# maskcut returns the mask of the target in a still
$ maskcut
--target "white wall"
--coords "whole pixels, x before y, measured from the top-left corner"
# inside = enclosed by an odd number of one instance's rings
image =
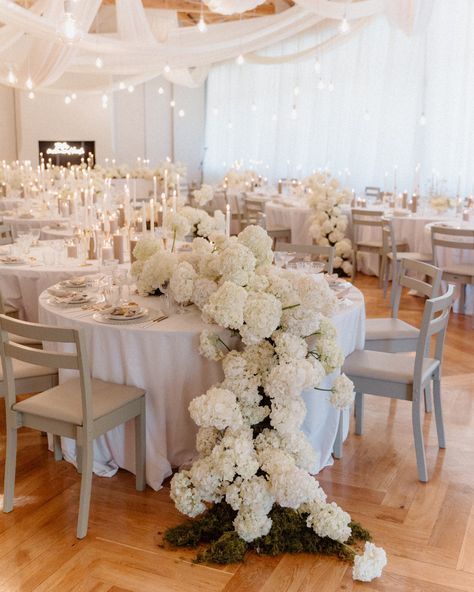
[[[0,85],[0,160],[17,160],[16,126],[15,121],[15,93],[13,89],[9,87]]]
[[[107,109],[102,108],[101,96],[78,96],[77,100],[66,105],[62,96],[37,92],[34,100],[29,99],[26,93],[17,91],[13,102],[13,91],[6,87],[0,87],[0,160],[17,158],[37,161],[38,157],[38,140],[95,140],[97,162],[102,163],[105,158],[115,158],[118,163],[135,163],[137,157],[148,158],[152,165],[169,157],[188,166],[188,181],[199,180],[204,141],[205,88],[190,89],[171,85],[160,77],[148,83],[137,87],[133,93],[123,90],[114,94]],[[15,147],[15,105],[16,109],[16,134],[19,147]],[[169,106],[173,97],[176,102],[175,109]],[[184,117],[178,117],[181,109],[185,112]],[[160,86],[164,92],[158,93]]]

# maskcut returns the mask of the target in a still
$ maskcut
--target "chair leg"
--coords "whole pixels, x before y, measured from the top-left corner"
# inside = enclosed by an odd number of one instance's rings
[[[352,252],[352,283],[355,283],[356,278],[357,274],[357,250],[354,248]]]
[[[379,253],[378,256],[378,269],[379,283],[379,287],[382,288],[383,286],[383,272],[385,265],[384,257],[382,257]]]
[[[363,424],[364,404],[363,393],[359,392],[356,392],[355,399],[355,416],[356,420],[355,425],[355,432],[358,436],[363,434]]]
[[[383,265],[383,295],[385,299],[387,295],[389,279],[390,273],[393,268],[393,263],[392,263],[387,259],[386,259]]]
[[[63,457],[62,454],[61,441],[61,437],[57,435],[53,435],[53,443],[54,457],[55,461],[61,461]]]
[[[426,465],[426,461],[423,438],[422,427],[422,421],[420,399],[420,393],[413,392],[412,411],[412,420],[414,439],[418,473],[420,481],[424,482],[428,482],[428,477]]]
[[[15,483],[16,466],[17,444],[17,428],[8,427],[6,431],[6,454],[4,482],[3,512],[7,513],[13,510],[14,491]]]
[[[82,473],[83,457],[83,450],[81,444],[80,446],[77,440],[76,442],[76,457],[77,471],[80,475]]]
[[[446,445],[444,427],[443,416],[441,400],[441,390],[439,374],[437,374],[433,380],[433,395],[435,415],[436,424],[439,446],[442,449],[446,448]]]
[[[460,284],[459,289],[460,296],[459,299],[459,313],[464,314],[465,314],[466,289],[466,285],[464,284]]]
[[[146,484],[146,426],[145,403],[144,398],[141,403],[141,414],[135,417],[135,443],[136,465],[136,488],[139,492],[145,490]]]
[[[342,409],[339,413],[338,427],[335,440],[333,447],[333,454],[334,458],[338,459],[342,458],[343,440],[343,412]]]
[[[77,538],[81,539],[85,537],[87,533],[89,514],[92,481],[93,461],[93,440],[83,441],[83,448],[82,471],[79,508],[77,527]]]
[[[431,382],[429,382],[425,385],[424,394],[424,398],[425,412],[427,413],[431,413],[433,409],[432,405],[431,386]]]

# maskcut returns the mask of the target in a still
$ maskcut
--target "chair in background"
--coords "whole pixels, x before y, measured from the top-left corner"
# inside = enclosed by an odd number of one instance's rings
[[[383,246],[382,253],[383,285],[384,297],[386,297],[388,287],[389,277],[391,274],[392,286],[395,277],[397,277],[399,264],[403,260],[409,259],[424,262],[431,262],[433,257],[429,254],[425,254],[418,252],[402,251],[398,251],[393,228],[393,219],[382,217],[382,242]]]
[[[260,199],[248,197],[244,192],[243,196],[244,200],[244,216],[243,221],[245,226],[250,225],[261,225],[262,220],[265,216],[264,207],[264,202]]]
[[[84,538],[87,533],[92,479],[94,438],[131,419],[135,419],[136,489],[142,491],[145,487],[145,399],[143,390],[135,387],[116,384],[90,378],[86,350],[82,335],[78,330],[45,326],[26,322],[0,315],[0,349],[6,386],[5,402],[6,406],[6,455],[3,512],[10,512],[13,508],[18,428],[23,426],[52,433],[54,437],[55,460],[61,460],[60,436],[76,439],[78,470],[82,473],[77,531],[77,538]],[[79,377],[44,391],[20,402],[16,401],[15,363],[34,365],[49,369],[65,368],[79,371]],[[9,334],[42,341],[75,344],[76,353],[61,353],[36,349],[13,342]]]
[[[291,228],[278,228],[271,230],[267,230],[267,234],[272,238],[273,242],[273,246],[271,247],[275,250],[277,243],[291,243]]]
[[[410,353],[400,353],[396,354],[369,350],[357,350],[346,358],[342,371],[353,381],[356,393],[355,407],[356,423],[356,434],[361,435],[363,430],[364,394],[368,394],[410,401],[412,405],[412,423],[419,479],[425,483],[428,479],[422,429],[421,399],[426,387],[432,383],[437,433],[440,448],[446,448],[442,413],[440,378],[445,336],[454,293],[454,286],[449,286],[446,293],[426,301],[415,357]],[[431,339],[435,337],[435,347],[433,357],[429,357]]]
[[[378,269],[379,285],[382,286],[384,272],[383,265],[383,257],[382,222],[383,212],[380,210],[372,210],[364,208],[351,208],[353,232],[353,261],[352,280],[355,281],[357,270],[357,260],[359,252],[378,255]],[[377,238],[373,240],[365,240],[359,237],[360,230],[365,228],[376,229]],[[396,247],[400,249],[407,246],[404,242],[399,242]]]
[[[238,234],[242,231],[245,226],[245,222],[244,218],[240,204],[239,198],[240,196],[236,194],[228,194],[226,191],[226,205],[229,205],[230,210],[231,214],[231,234]],[[224,212],[226,211],[224,208]]]
[[[321,261],[323,258],[325,265],[324,271],[330,274],[333,274],[333,263],[335,251],[335,248],[331,246],[309,245],[303,245],[288,243],[283,243],[277,242],[274,249],[275,252],[290,252],[305,255],[309,255],[311,259]]]
[[[474,257],[474,230],[450,227],[438,225],[433,225],[431,228],[431,238],[434,264],[440,268],[442,272],[442,280],[460,285],[459,311],[465,313],[466,285],[474,285],[474,262],[467,263],[449,264],[443,266],[439,264],[438,248],[456,249],[462,251],[471,251]],[[474,315],[473,313],[472,322],[474,327]]]
[[[11,244],[14,242],[13,239],[13,234],[11,225],[4,223],[0,223],[0,246],[5,245]]]
[[[367,199],[371,199],[372,201],[376,202],[380,201],[381,191],[379,187],[376,187],[366,186],[364,192],[365,195]]]

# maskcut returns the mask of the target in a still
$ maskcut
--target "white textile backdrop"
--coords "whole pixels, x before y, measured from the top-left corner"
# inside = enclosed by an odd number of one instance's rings
[[[439,179],[447,179],[447,190],[455,194],[460,177],[460,191],[465,194],[473,191],[474,119],[472,108],[474,97],[474,3],[470,0],[433,0],[432,12],[428,27],[420,27],[414,21],[411,36],[391,26],[383,16],[374,17],[361,31],[320,55],[321,72],[316,71],[314,58],[296,63],[266,65],[226,63],[213,67],[208,78],[206,136],[205,176],[209,180],[219,179],[234,162],[245,159],[244,166],[253,168],[273,178],[307,175],[314,169],[327,167],[356,189],[375,184],[388,190],[393,189],[395,166],[398,191],[413,189],[416,163],[420,163],[422,187],[425,191],[435,169]],[[300,52],[323,41],[329,32],[316,30],[279,44],[266,51],[265,55],[277,56]],[[419,122],[423,112],[426,116],[426,126]],[[324,90],[318,89],[322,82],[327,86]],[[335,90],[327,89],[331,82]]]

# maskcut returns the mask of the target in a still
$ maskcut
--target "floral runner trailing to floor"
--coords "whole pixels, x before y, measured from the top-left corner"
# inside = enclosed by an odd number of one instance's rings
[[[316,454],[301,428],[307,409],[301,395],[304,390],[317,388],[325,377],[341,367],[344,357],[337,344],[335,329],[329,318],[336,308],[336,298],[323,277],[278,268],[273,265],[272,240],[262,228],[250,225],[235,238],[216,233],[193,239],[190,251],[177,253],[163,250],[162,242],[152,238],[143,239],[136,247],[134,271],[141,294],[166,293],[180,304],[193,303],[201,310],[203,320],[215,326],[215,330],[205,330],[200,337],[200,352],[211,360],[222,361],[225,379],[191,402],[189,410],[199,429],[197,440],[198,458],[189,469],[175,474],[171,483],[171,495],[179,511],[193,519],[167,531],[164,539],[173,546],[195,547],[208,542],[208,547],[197,556],[200,561],[226,563],[243,560],[247,550],[272,555],[283,552],[310,552],[334,555],[353,564],[353,578],[368,581],[380,575],[386,562],[386,552],[370,543],[370,535],[334,502],[327,502],[326,495],[313,475],[317,466]],[[326,393],[314,390],[314,396],[327,396],[335,407],[343,409],[353,403],[353,384],[341,374]],[[189,223],[169,227],[179,239],[189,231]]]
[[[351,193],[346,189],[340,189],[338,180],[334,178],[327,172],[318,172],[307,178],[305,184],[309,190],[307,197],[308,204],[314,211],[310,232],[317,244],[323,246],[335,246],[334,270],[337,274],[352,276],[352,258],[353,254],[351,240],[346,237],[348,226],[348,218],[340,208],[345,204],[349,204],[351,200]]]

